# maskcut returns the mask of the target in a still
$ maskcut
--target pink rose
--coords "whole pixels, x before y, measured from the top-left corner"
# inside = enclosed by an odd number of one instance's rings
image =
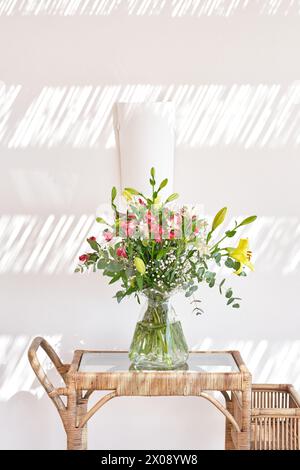
[[[127,258],[127,256],[126,249],[124,247],[120,247],[118,248],[117,248],[116,252],[117,256],[125,258]]]
[[[149,224],[151,224],[155,223],[155,217],[153,215],[150,210],[149,210],[146,215],[145,218],[146,216],[146,222]]]
[[[111,241],[113,237],[113,233],[107,230],[106,229],[103,233],[103,235],[105,239],[107,242]]]
[[[124,232],[127,237],[131,237],[134,234],[135,230],[136,227],[134,222],[131,220],[127,221],[129,222],[123,221],[122,221],[120,225]]]
[[[163,229],[164,228],[160,225],[154,224],[151,227],[151,231],[154,237],[155,241],[160,242],[162,241]]]

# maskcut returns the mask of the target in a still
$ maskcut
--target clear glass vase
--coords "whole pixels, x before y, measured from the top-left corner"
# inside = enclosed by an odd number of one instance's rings
[[[146,298],[146,302],[143,308],[141,317],[136,326],[129,352],[129,357],[132,364],[132,368],[141,369],[149,369],[160,370],[184,368],[188,357],[188,347],[183,332],[181,324],[170,301],[171,297],[171,293],[163,293],[153,290],[148,290],[143,292]]]

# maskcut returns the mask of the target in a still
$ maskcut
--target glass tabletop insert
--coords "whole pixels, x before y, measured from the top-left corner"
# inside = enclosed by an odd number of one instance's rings
[[[79,372],[97,373],[98,372],[113,372],[133,370],[130,361],[126,352],[84,352],[79,367]],[[239,372],[238,367],[231,353],[210,353],[202,352],[200,353],[190,353],[189,359],[186,366],[181,369],[185,370],[201,372]]]

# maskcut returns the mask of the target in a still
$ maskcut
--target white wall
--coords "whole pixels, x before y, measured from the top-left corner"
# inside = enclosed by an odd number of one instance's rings
[[[299,2],[281,1],[225,2],[197,2],[183,1],[93,1],[87,4],[96,10],[55,11],[55,0],[50,10],[31,11],[29,0],[27,12],[17,10],[18,2],[9,10],[7,1],[0,1],[0,142],[1,168],[0,199],[1,380],[0,407],[1,445],[5,448],[65,448],[64,435],[54,407],[41,391],[30,370],[25,354],[31,338],[38,334],[47,336],[65,360],[70,360],[73,348],[128,348],[139,309],[132,300],[118,306],[112,298],[114,290],[98,275],[80,276],[71,274],[74,260],[84,245],[85,236],[93,232],[92,221],[98,206],[107,200],[111,185],[119,183],[117,154],[114,144],[111,111],[114,101],[174,100],[177,108],[177,139],[175,169],[175,188],[186,202],[203,202],[208,215],[228,204],[232,217],[256,212],[260,219],[249,231],[257,271],[246,279],[232,281],[243,298],[242,308],[238,311],[227,309],[217,293],[202,289],[206,314],[196,318],[184,298],[175,299],[190,347],[208,349],[238,348],[257,381],[292,382],[300,389],[299,289],[300,247],[299,175],[300,115],[299,51],[300,31]],[[222,448],[224,419],[208,404],[194,398],[118,399],[110,401],[90,422],[89,448],[174,448]]]

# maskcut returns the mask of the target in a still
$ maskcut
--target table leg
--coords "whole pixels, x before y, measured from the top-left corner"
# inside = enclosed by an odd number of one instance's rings
[[[225,450],[235,450],[235,447],[233,442],[231,433],[232,427],[232,425],[228,419],[226,417],[225,428]],[[226,407],[229,412],[233,415],[233,405],[231,400],[226,400]]]
[[[65,428],[67,436],[67,450],[87,450],[87,423],[82,427],[78,427],[79,421],[80,423],[82,417],[86,414],[87,410],[87,400],[82,398],[81,392],[74,392],[68,396],[68,404],[67,408]]]
[[[242,393],[242,431],[239,437],[239,450],[250,450],[251,440],[251,376],[246,378],[245,379],[245,387]]]

